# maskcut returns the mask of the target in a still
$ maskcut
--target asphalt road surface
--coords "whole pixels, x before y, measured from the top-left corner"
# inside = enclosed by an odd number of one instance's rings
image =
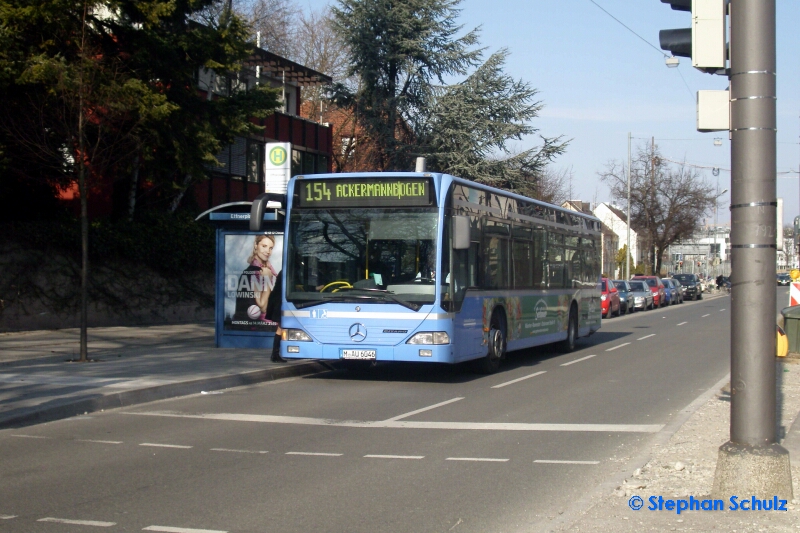
[[[729,295],[604,320],[600,332],[580,342],[578,351],[563,355],[546,348],[513,353],[499,373],[489,376],[474,375],[461,366],[385,365],[361,371],[333,370],[320,374],[119,409],[26,428],[0,431],[0,531],[21,532],[143,531],[186,532],[509,532],[542,530],[550,517],[564,511],[650,446],[658,433],[685,407],[729,372]]]

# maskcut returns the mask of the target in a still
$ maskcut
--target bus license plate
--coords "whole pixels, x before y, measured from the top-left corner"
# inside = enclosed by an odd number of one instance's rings
[[[376,359],[376,350],[346,350],[342,350],[342,358],[345,359],[368,360],[372,360]]]

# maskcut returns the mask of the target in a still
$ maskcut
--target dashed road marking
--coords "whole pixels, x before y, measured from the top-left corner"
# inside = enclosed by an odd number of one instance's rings
[[[40,439],[48,439],[51,437],[39,436],[32,435],[18,434],[12,434],[11,437],[23,438]]]
[[[154,525],[143,528],[143,531],[153,531],[167,533],[229,533],[226,531],[216,530],[200,529],[186,528],[163,526]]]
[[[262,454],[267,454],[269,451],[246,450],[235,449],[217,448],[212,448],[211,451],[227,452],[236,453]]]
[[[484,462],[507,462],[510,460],[506,458],[481,458],[459,457],[449,457],[445,459],[448,461],[461,461]]]
[[[584,461],[562,460],[534,460],[534,463],[549,464],[566,464],[589,465],[594,465],[599,464],[599,461]]]
[[[40,519],[36,521],[41,522],[46,522],[59,523],[73,525],[91,526],[100,527],[110,527],[117,524],[114,522],[95,521],[89,520],[76,520],[56,518],[50,517]]]
[[[657,334],[650,334],[648,335],[647,335],[636,340],[640,341],[654,336]]]
[[[121,441],[110,441],[104,440],[84,439],[76,439],[76,442],[100,443],[103,444],[114,444],[114,445],[124,443]]]
[[[683,321],[685,322],[678,323],[677,326],[681,326],[684,325],[688,323],[688,321]]]
[[[700,317],[702,318],[707,317],[711,315],[709,314],[705,314]]]
[[[436,404],[403,414],[387,419],[387,421],[394,421],[411,416],[446,405],[464,399],[463,397],[457,397],[452,399],[442,402]]]
[[[299,452],[291,451],[284,454],[286,455],[290,455],[313,456],[319,456],[338,457],[344,455],[341,453],[336,453],[314,452]]]
[[[559,366],[567,366],[592,358],[597,356],[595,355],[588,355],[588,356],[564,363]]]
[[[191,449],[192,447],[193,446],[179,445],[164,444],[152,443],[142,443],[138,446],[157,447],[169,448],[186,449]]]
[[[366,458],[393,459],[402,459],[419,460],[424,459],[424,456],[413,456],[391,455],[368,454],[363,456]]]
[[[541,375],[547,372],[545,371],[541,371],[528,375],[503,383],[496,385],[490,388],[496,389],[504,387],[521,381]]]
[[[721,311],[720,312],[724,311],[727,309],[723,308],[719,310]]]
[[[583,432],[620,432],[655,433],[664,428],[663,424],[644,425],[636,424],[572,424],[461,422],[403,421],[366,421],[338,420],[304,417],[295,417],[275,415],[267,415],[224,413],[182,414],[171,411],[163,412],[151,411],[149,412],[124,412],[120,414],[130,415],[207,420],[286,424],[357,428],[394,429],[422,429],[500,431],[560,431]]]
[[[619,345],[618,345],[608,349],[605,351],[613,351],[617,349],[621,348],[630,344],[631,343],[624,343]]]
[[[9,520],[17,517],[17,515],[0,515],[0,520]]]

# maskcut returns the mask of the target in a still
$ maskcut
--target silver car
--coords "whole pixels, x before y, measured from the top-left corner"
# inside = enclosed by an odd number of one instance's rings
[[[644,281],[636,280],[627,281],[631,288],[631,291],[628,296],[633,302],[632,310],[649,310],[654,308],[654,301],[653,294],[650,289]]]

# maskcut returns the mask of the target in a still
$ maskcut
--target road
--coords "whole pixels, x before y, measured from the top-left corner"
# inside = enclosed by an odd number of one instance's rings
[[[723,296],[602,321],[602,330],[579,344],[579,349],[568,355],[542,349],[514,353],[499,373],[480,377],[460,367],[417,365],[387,365],[364,371],[333,370],[317,375],[146,404],[21,429],[0,431],[0,530],[12,532],[138,531],[199,532],[507,532],[543,530],[549,520],[622,470],[632,458],[647,451],[662,430],[679,417],[679,412],[729,372],[729,295]],[[781,287],[778,301],[787,299]]]

